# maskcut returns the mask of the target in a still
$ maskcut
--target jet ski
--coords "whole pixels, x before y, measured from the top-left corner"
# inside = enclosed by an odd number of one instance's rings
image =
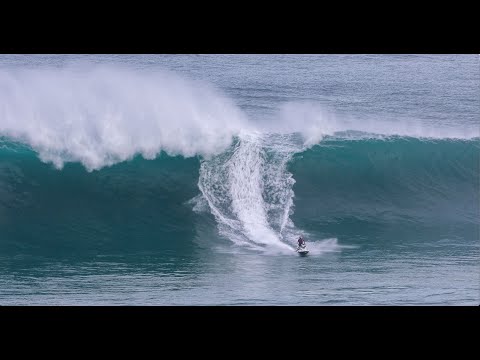
[[[296,250],[296,251],[299,255],[304,256],[308,254],[309,253],[309,249],[308,251],[305,244],[298,246]]]

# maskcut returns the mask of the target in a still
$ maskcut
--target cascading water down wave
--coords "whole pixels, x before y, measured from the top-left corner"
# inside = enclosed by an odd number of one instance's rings
[[[246,245],[255,249],[266,249],[270,252],[291,252],[294,248],[295,237],[298,233],[289,217],[292,212],[294,192],[292,188],[295,181],[292,176],[287,170],[287,165],[293,154],[302,150],[303,146],[301,139],[298,135],[285,135],[254,132],[240,135],[230,149],[223,153],[210,159],[202,161],[198,185],[202,193],[218,223],[220,234],[238,244]]]

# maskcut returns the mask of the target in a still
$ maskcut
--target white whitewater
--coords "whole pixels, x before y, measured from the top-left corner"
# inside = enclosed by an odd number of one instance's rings
[[[292,137],[257,133],[245,133],[239,136],[238,140],[229,151],[202,162],[200,171],[199,184],[200,189],[218,223],[220,233],[224,236],[238,244],[247,245],[257,249],[265,249],[269,251],[292,252],[294,248],[293,224],[289,218],[292,210],[294,193],[292,187],[295,182],[291,175],[287,170],[287,164],[293,154],[301,149],[301,144]]]

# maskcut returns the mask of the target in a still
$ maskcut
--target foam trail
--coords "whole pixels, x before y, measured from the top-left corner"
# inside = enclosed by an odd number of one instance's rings
[[[355,248],[355,246],[343,245],[338,245],[338,238],[327,238],[329,239],[324,239],[312,242],[313,241],[307,241],[307,248],[309,251],[309,255],[321,255],[327,253],[336,252],[340,252],[342,248]],[[307,235],[306,238],[310,238]]]
[[[147,73],[110,66],[98,66],[83,68],[16,70],[0,70],[0,134],[28,144],[37,152],[43,161],[51,162],[60,169],[67,161],[80,161],[89,171],[129,159],[138,154],[151,160],[163,150],[171,155],[193,156],[198,155],[207,157],[222,152],[231,144],[233,137],[241,130],[249,127],[246,118],[233,102],[208,84],[185,79],[168,72]]]
[[[295,249],[283,240],[282,232],[285,228],[292,203],[293,192],[291,188],[294,182],[286,170],[287,156],[277,149],[272,154],[283,160],[278,162],[267,149],[275,146],[275,142],[270,141],[265,145],[266,135],[258,133],[242,133],[238,141],[231,150],[219,156],[202,162],[199,180],[199,187],[219,225],[220,233],[238,244],[247,245],[252,245],[256,248],[263,247],[269,251],[286,251],[290,253]]]

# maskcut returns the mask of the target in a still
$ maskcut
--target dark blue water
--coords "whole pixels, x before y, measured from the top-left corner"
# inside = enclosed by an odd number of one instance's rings
[[[304,305],[478,305],[480,298],[480,197],[480,75],[479,56],[466,55],[108,55],[0,55],[0,304],[56,304]],[[302,233],[311,252],[305,258],[295,254],[295,240]]]

